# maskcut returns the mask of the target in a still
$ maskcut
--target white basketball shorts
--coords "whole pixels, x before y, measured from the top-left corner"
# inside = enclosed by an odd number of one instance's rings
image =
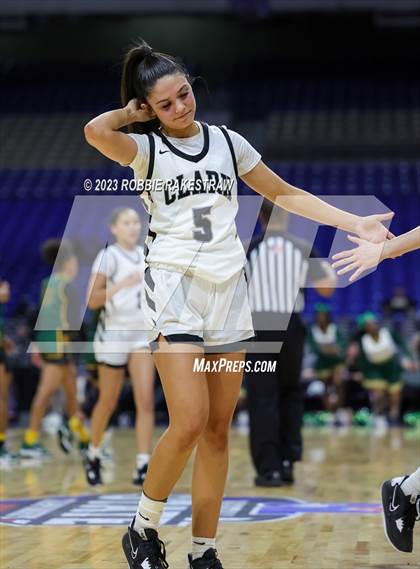
[[[245,273],[243,269],[226,281],[218,284],[207,281],[190,272],[183,273],[164,267],[148,266],[145,272],[144,298],[142,304],[143,314],[149,334],[148,338],[152,344],[161,333],[169,342],[195,341],[203,342],[205,346],[218,346],[234,343],[253,338],[254,334],[251,311],[249,305]]]
[[[98,328],[95,335],[93,345],[95,358],[98,363],[102,363],[112,367],[122,367],[127,364],[131,353],[143,351],[149,351],[149,344],[146,331],[126,330],[106,330]]]

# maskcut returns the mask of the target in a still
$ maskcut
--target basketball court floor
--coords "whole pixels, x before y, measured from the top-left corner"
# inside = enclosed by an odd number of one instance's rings
[[[380,435],[363,428],[344,431],[318,428],[305,430],[305,460],[296,466],[296,485],[274,489],[256,488],[253,483],[254,474],[249,457],[247,436],[238,429],[232,431],[230,472],[218,535],[218,549],[226,569],[396,569],[420,567],[420,527],[415,527],[414,554],[400,554],[390,547],[384,535],[379,499],[381,482],[386,478],[414,471],[418,466],[420,455],[420,432],[394,429]],[[79,456],[62,456],[52,437],[47,445],[55,457],[41,463],[28,461],[18,466],[1,469],[0,538],[0,569],[125,569],[127,565],[120,546],[121,537],[136,508],[139,493],[131,483],[134,454],[134,431],[114,431],[112,442],[114,462],[107,463],[105,478],[109,482],[98,490],[87,487]],[[160,534],[166,545],[170,569],[185,569],[190,540],[190,503],[189,496],[191,469],[189,465],[168,504]],[[14,432],[10,445],[16,448],[21,433]]]

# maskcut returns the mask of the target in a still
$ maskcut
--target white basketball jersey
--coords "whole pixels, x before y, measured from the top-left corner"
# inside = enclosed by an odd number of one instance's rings
[[[141,195],[149,215],[149,231],[145,246],[146,264],[157,267],[162,266],[174,270],[184,271],[191,270],[201,278],[217,283],[225,281],[244,267],[246,258],[242,244],[237,234],[235,219],[238,210],[237,189],[237,169],[234,150],[226,128],[201,123],[203,138],[202,150],[197,154],[190,155],[175,146],[161,133],[149,133],[150,153],[148,174]]]
[[[143,289],[144,259],[142,248],[138,246],[132,250],[125,250],[117,244],[112,244],[99,252],[92,266],[92,273],[101,273],[107,277],[107,286],[117,283],[135,272],[139,273],[141,281],[134,286],[123,288],[115,293],[105,306],[105,314],[101,315],[101,320],[107,330],[144,330],[144,321],[141,309],[141,298]]]
[[[379,336],[376,341],[370,334],[364,334],[361,339],[362,346],[367,359],[371,362],[376,364],[386,362],[395,355],[397,351],[397,348],[390,332],[387,328],[381,328],[379,331]]]
[[[333,323],[328,324],[326,331],[322,329],[317,325],[312,325],[312,334],[315,342],[323,347],[336,345],[337,341],[337,326]]]

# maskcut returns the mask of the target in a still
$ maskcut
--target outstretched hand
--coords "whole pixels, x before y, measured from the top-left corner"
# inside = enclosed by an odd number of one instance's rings
[[[377,266],[381,260],[381,256],[384,245],[384,240],[379,243],[371,242],[348,234],[348,239],[358,245],[354,249],[343,251],[334,255],[332,258],[335,262],[331,265],[335,269],[340,267],[344,267],[336,272],[339,276],[354,270],[348,281],[352,282],[358,278],[362,273]]]
[[[360,222],[355,225],[354,231],[360,238],[373,243],[380,243],[395,236],[383,225],[383,221],[391,220],[394,216],[394,212],[387,212],[389,213],[371,215],[360,218]]]

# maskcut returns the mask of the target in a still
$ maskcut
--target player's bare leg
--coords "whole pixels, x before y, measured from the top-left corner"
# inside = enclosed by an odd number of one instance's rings
[[[84,464],[87,483],[93,486],[102,484],[101,467],[101,444],[103,435],[106,429],[113,412],[117,404],[124,380],[125,372],[124,367],[118,368],[113,368],[103,364],[99,364],[99,398],[92,413],[91,422],[91,442],[84,458]]]
[[[200,436],[208,422],[209,412],[209,396],[205,372],[193,373],[194,358],[203,356],[203,348],[190,344],[169,344],[161,335],[158,342],[166,345],[164,350],[157,349],[154,354],[154,361],[160,376],[169,414],[169,425],[154,449],[149,465],[148,473],[144,485],[144,491],[146,495],[154,500],[166,500],[181,475],[190,456]]]
[[[80,410],[77,398],[77,380],[76,367],[72,362],[65,366],[63,382],[63,389],[65,397],[66,409],[68,420],[61,425],[58,431],[58,435],[59,445],[64,452],[68,453],[72,449],[75,435],[79,443],[79,447],[82,453],[86,452],[90,438],[89,433],[83,422],[83,415]]]
[[[160,335],[158,348],[154,354],[154,361],[159,373],[169,413],[169,426],[158,442],[153,452],[136,515],[123,540],[123,548],[128,561],[133,554],[133,547],[142,549],[149,548],[142,552],[149,558],[151,547],[147,544],[153,544],[153,558],[165,561],[165,549],[158,536],[160,521],[167,498],[180,477],[191,454],[208,422],[209,414],[209,395],[206,374],[202,372],[194,373],[194,359],[203,356],[203,348],[193,344],[170,344]]]
[[[70,363],[63,367],[63,387],[65,399],[66,410],[68,417],[72,417],[78,413],[77,392],[76,379],[76,369],[74,364]]]
[[[150,449],[154,426],[154,383],[155,379],[153,359],[149,353],[133,353],[130,358],[129,363],[129,371],[133,388],[133,393],[137,412],[136,421],[136,433],[137,449],[139,453],[150,453]]]
[[[29,430],[36,432],[39,432],[42,419],[44,417],[52,397],[62,384],[64,373],[63,365],[45,363],[42,369],[40,383],[31,406],[30,415]]]
[[[192,534],[196,536],[212,538],[216,535],[221,506],[225,487],[229,460],[229,438],[231,423],[238,399],[242,382],[242,371],[222,371],[218,373],[207,373],[207,380],[210,404],[208,422],[199,439],[194,463],[192,487]],[[207,356],[210,361],[218,360],[222,357],[232,362],[245,360],[245,352]]]
[[[136,409],[136,435],[137,451],[136,468],[133,477],[133,483],[137,485],[143,484],[146,475],[151,452],[152,440],[155,422],[154,403],[154,389],[155,373],[153,359],[149,352],[136,352],[130,355],[129,364],[129,371],[131,379]]]
[[[401,403],[401,389],[396,389],[398,390],[390,391],[389,396],[389,416],[392,421],[398,421],[400,415]]]
[[[124,368],[112,368],[103,364],[99,364],[99,397],[92,414],[91,423],[91,443],[94,448],[99,448],[101,443],[103,434],[114,411],[117,404],[124,380]]]
[[[64,373],[63,365],[48,363],[43,363],[40,381],[38,385],[36,393],[31,405],[29,426],[25,432],[23,441],[20,452],[22,457],[29,458],[36,458],[48,455],[48,453],[42,446],[39,441],[39,433],[42,420],[45,415],[51,400],[54,394],[62,385]]]
[[[386,411],[387,407],[387,398],[386,391],[382,389],[373,389],[369,391],[372,404],[372,409],[375,416],[384,415]]]

